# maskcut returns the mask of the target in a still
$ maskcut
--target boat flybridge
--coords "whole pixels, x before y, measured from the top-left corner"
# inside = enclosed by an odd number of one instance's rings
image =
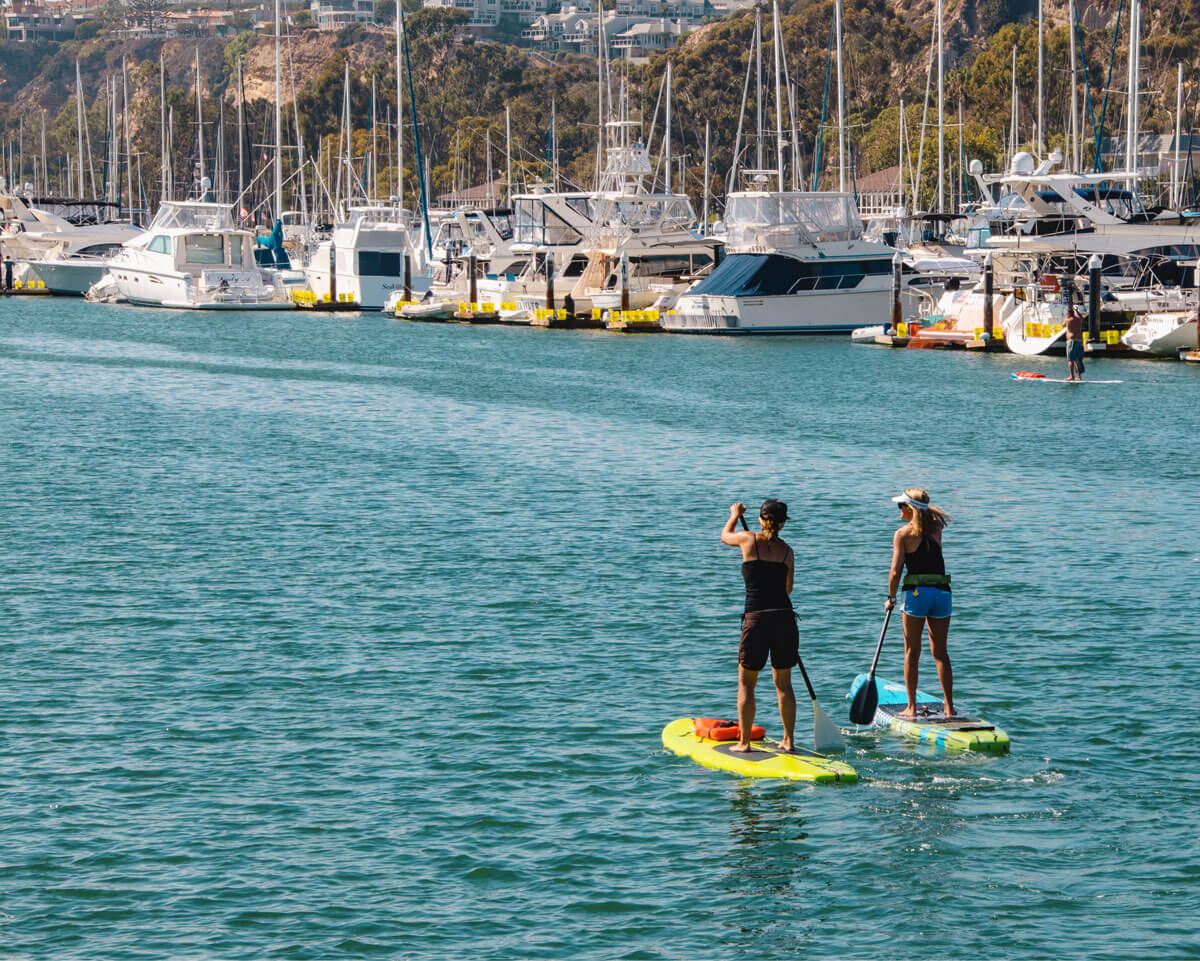
[[[716,268],[679,297],[673,313],[661,318],[665,329],[685,333],[845,333],[863,325],[865,319],[886,316],[889,302],[894,247],[864,239],[862,221],[852,194],[836,192],[772,191],[763,188],[775,176],[775,171],[745,171],[754,188],[729,194],[726,209],[726,256]]]
[[[514,198],[514,254],[528,257],[521,272],[480,284],[499,302],[510,302],[518,315],[547,305],[552,298],[557,309],[570,305],[576,315],[587,315],[594,308],[616,308],[627,299],[631,308],[647,306],[665,295],[682,290],[695,274],[711,264],[713,241],[702,238],[692,228],[697,219],[686,194],[644,189],[653,169],[647,147],[634,133],[636,121],[615,121],[607,124],[610,144],[599,189],[593,192],[557,193],[542,188]]]
[[[235,227],[230,205],[196,201],[164,201],[149,228],[122,246],[109,262],[106,275],[88,290],[88,300],[174,308],[243,310],[254,309],[286,309],[292,306],[287,290],[276,274],[259,268],[254,255],[255,234]]]
[[[382,310],[394,292],[403,292],[407,264],[409,288],[417,298],[430,288],[425,251],[413,226],[409,211],[385,203],[350,207],[346,217],[333,226],[330,236],[316,245],[304,270],[309,287],[319,301],[342,301],[369,310]]]

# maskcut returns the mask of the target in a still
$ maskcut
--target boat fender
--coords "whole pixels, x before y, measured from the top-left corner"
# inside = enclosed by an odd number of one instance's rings
[[[737,721],[706,718],[694,718],[693,723],[693,731],[697,737],[721,741],[737,740],[741,734]],[[754,724],[751,729],[750,740],[760,740],[766,737],[765,728]]]

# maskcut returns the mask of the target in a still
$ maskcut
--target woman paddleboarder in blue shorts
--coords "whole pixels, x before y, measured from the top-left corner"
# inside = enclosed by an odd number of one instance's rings
[[[944,712],[947,717],[954,716],[952,667],[947,651],[947,642],[951,613],[950,576],[946,574],[941,545],[943,531],[950,519],[941,510],[931,504],[929,494],[924,489],[910,488],[891,499],[898,505],[904,523],[894,534],[886,611],[894,608],[898,585],[905,591],[902,607],[905,650],[904,675],[908,704],[899,717],[917,717],[916,697],[922,636],[927,622],[931,649],[944,695]]]
[[[791,670],[798,662],[798,632],[790,598],[794,574],[794,553],[778,536],[787,519],[787,506],[779,500],[769,499],[760,508],[760,533],[736,529],[746,509],[742,503],[731,505],[730,516],[721,533],[722,543],[741,548],[742,570],[746,591],[739,656],[738,712],[739,742],[731,751],[751,752],[750,734],[756,709],[754,690],[759,674],[770,657],[784,735],[779,744],[781,751],[792,751],[797,702],[791,683]]]

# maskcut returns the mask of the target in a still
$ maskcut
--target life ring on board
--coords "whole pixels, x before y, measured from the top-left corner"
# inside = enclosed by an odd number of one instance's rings
[[[1045,379],[1046,375],[1044,373],[1040,373],[1028,371],[1017,371],[1012,373],[1012,377],[1020,379]]]
[[[710,718],[695,718],[692,723],[695,736],[711,740],[728,741],[739,739],[740,731],[738,723],[732,720],[722,720]],[[765,728],[754,724],[751,729],[750,741],[760,740],[766,737]]]

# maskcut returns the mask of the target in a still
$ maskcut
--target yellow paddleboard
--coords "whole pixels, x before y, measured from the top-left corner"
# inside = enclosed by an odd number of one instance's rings
[[[824,783],[855,783],[858,779],[857,773],[849,765],[798,747],[791,754],[780,751],[777,745],[766,740],[752,742],[752,753],[731,752],[737,741],[719,741],[697,737],[693,731],[693,718],[684,718],[670,722],[663,730],[662,741],[666,749],[681,756],[689,757],[706,767],[749,777],[779,778]]]

